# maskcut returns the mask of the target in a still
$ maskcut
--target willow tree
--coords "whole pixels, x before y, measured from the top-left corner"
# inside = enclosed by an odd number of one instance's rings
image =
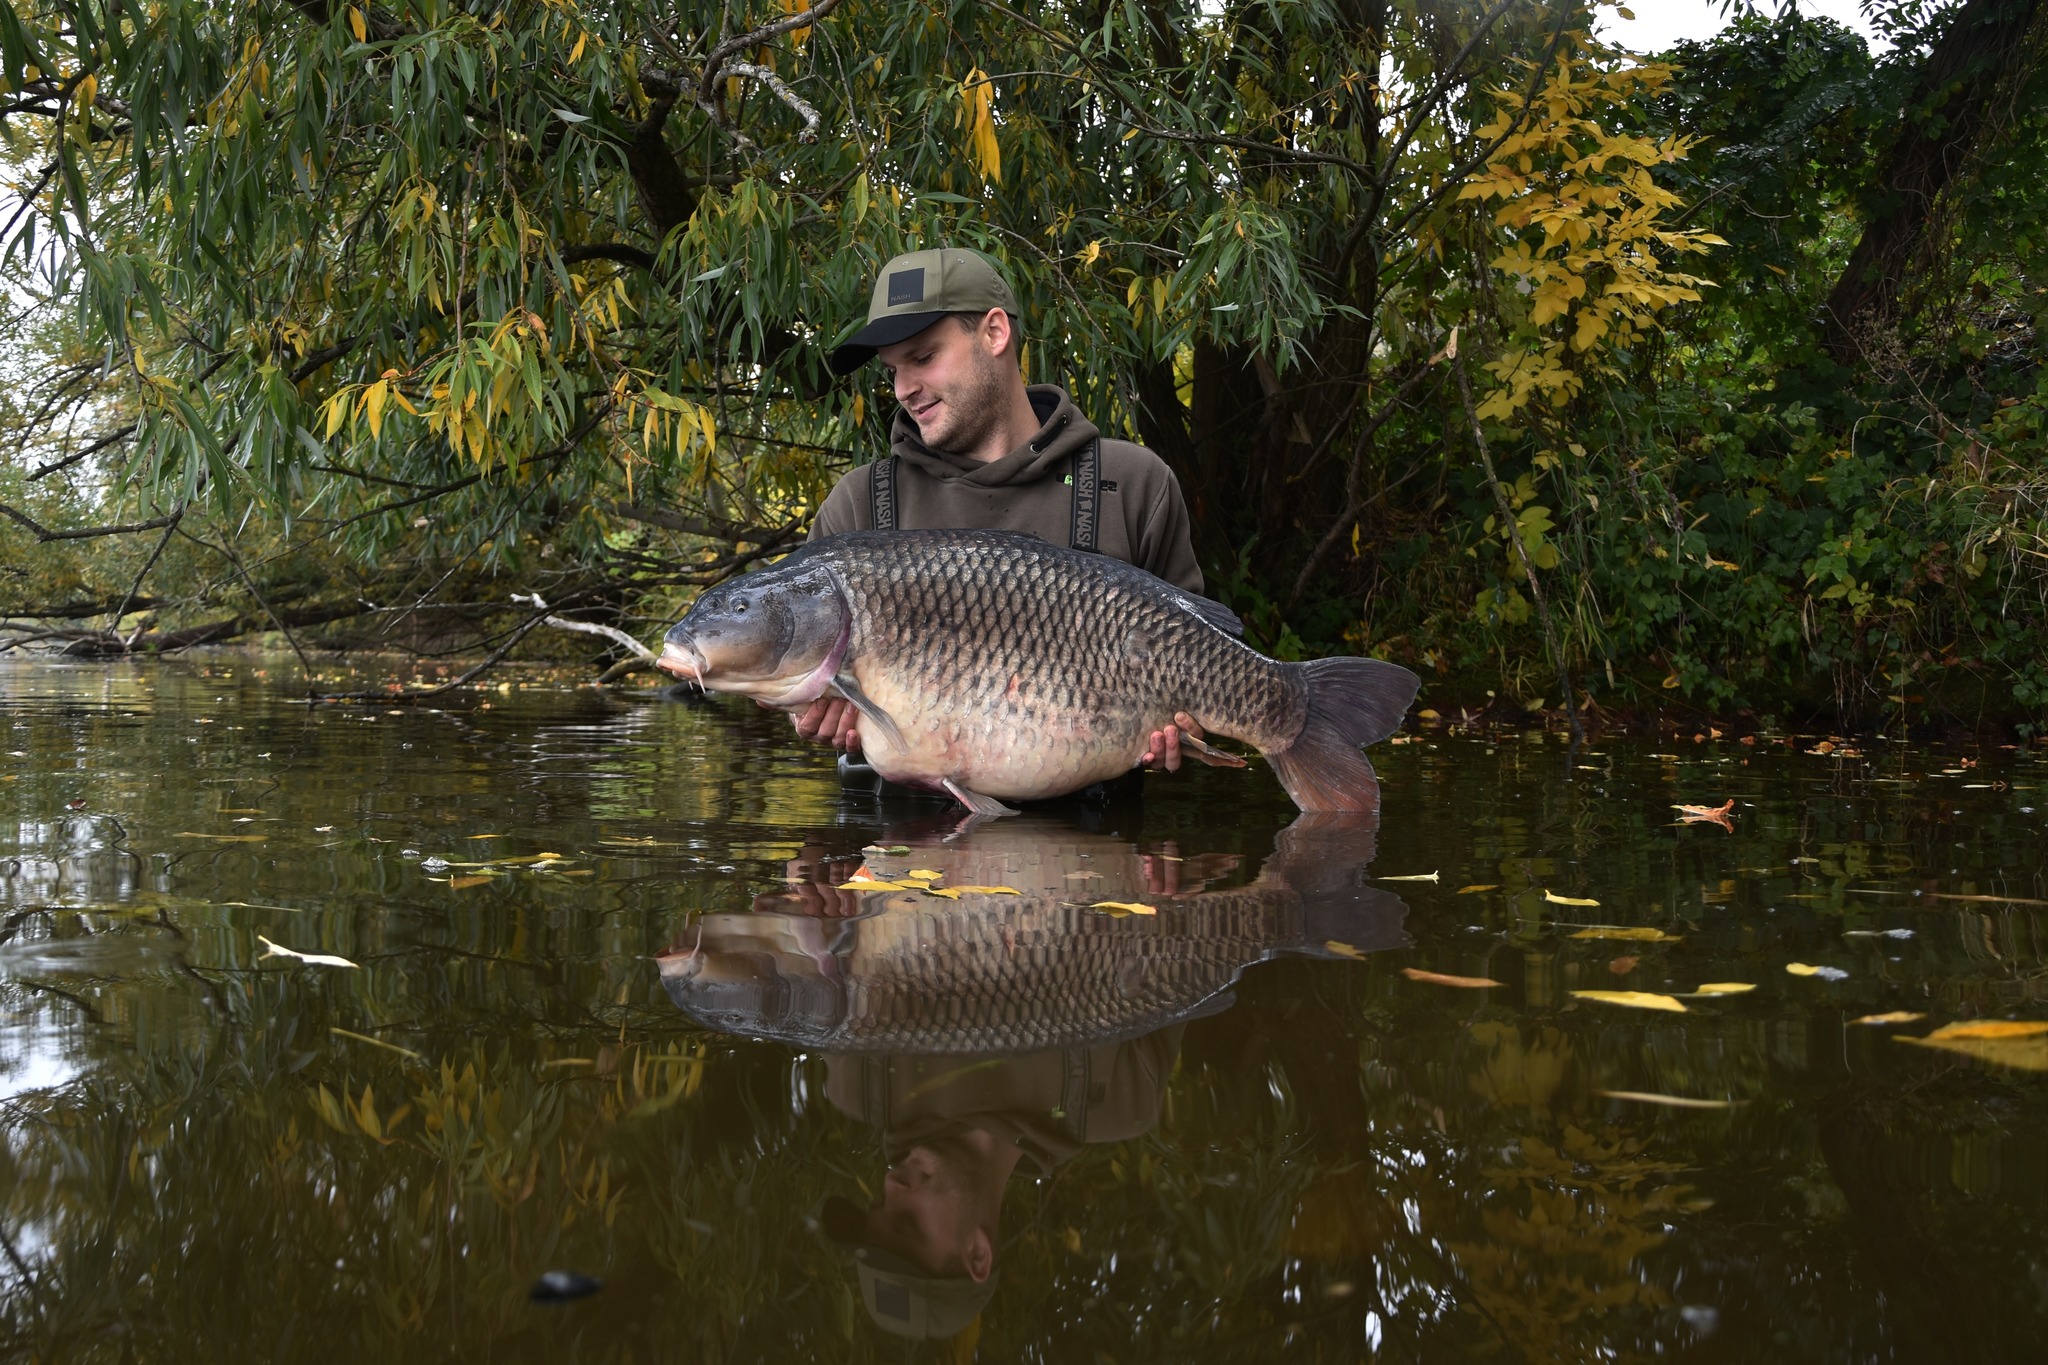
[[[948,240],[1003,258],[1024,299],[1032,378],[1066,382],[1105,427],[1137,433],[1174,464],[1196,508],[1202,557],[1246,599],[1292,601],[1357,551],[1356,520],[1395,475],[1381,443],[1404,429],[1427,450],[1441,439],[1413,405],[1444,373],[1427,363],[1468,303],[1476,259],[1455,230],[1460,188],[1532,116],[1543,75],[1591,21],[1585,5],[1501,0],[1311,0],[1307,3],[886,4],[871,0],[475,5],[429,0],[382,5],[108,0],[0,5],[6,129],[24,176],[7,251],[62,278],[111,389],[95,439],[38,467],[42,476],[103,476],[138,503],[111,520],[150,531],[194,506],[264,509],[290,536],[346,536],[365,555],[408,541],[516,567],[537,545],[673,582],[646,528],[688,533],[698,579],[787,544],[838,470],[881,452],[894,405],[873,375],[835,384],[822,356],[860,317],[876,265],[905,246]],[[62,529],[14,509],[40,535]]]

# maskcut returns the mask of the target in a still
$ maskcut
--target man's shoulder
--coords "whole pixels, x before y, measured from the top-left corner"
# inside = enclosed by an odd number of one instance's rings
[[[1163,482],[1177,486],[1177,480],[1162,458],[1143,444],[1104,437],[1101,441],[1102,473],[1104,478],[1139,488],[1150,489]]]

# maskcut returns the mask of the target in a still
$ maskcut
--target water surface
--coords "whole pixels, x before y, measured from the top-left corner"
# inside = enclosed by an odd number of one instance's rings
[[[2039,748],[1936,751],[1812,736],[1603,742],[1573,754],[1557,736],[1424,734],[1376,752],[1386,793],[1378,825],[1299,821],[1268,773],[1210,770],[1150,779],[1142,805],[1006,820],[958,834],[944,803],[851,797],[779,719],[744,705],[622,704],[585,689],[514,681],[424,709],[304,707],[245,659],[149,667],[0,666],[0,1353],[39,1359],[1360,1361],[1568,1360],[1997,1361],[2037,1358],[2048,1338],[2048,1038],[1968,1039],[1947,1050],[1904,1041],[1962,1021],[2048,1019],[2048,767]],[[530,1297],[551,1270],[602,1283],[569,1303]],[[1586,989],[1671,996],[1683,1012],[1593,1001]],[[1731,802],[1727,823],[1683,823],[1673,805]],[[1403,969],[1500,984],[1449,986]]]

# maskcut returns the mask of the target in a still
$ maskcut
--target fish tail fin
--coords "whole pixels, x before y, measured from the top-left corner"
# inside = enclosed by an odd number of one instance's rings
[[[1302,730],[1285,749],[1267,754],[1280,781],[1299,808],[1305,811],[1377,811],[1380,793],[1374,770],[1359,747],[1385,739],[1398,729],[1421,680],[1410,670],[1385,661],[1340,656],[1287,666],[1301,671],[1307,694],[1307,716]]]

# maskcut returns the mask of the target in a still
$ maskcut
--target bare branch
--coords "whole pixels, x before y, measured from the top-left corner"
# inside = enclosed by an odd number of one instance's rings
[[[159,529],[173,524],[183,513],[182,509],[176,514],[143,522],[56,531],[46,528],[25,513],[7,504],[0,503],[0,514],[14,520],[35,535],[40,543],[68,540],[87,539]]]
[[[802,144],[816,141],[821,116],[816,109],[806,102],[770,68],[748,63],[730,61],[726,65],[727,72],[752,78],[766,85],[805,120],[806,128],[798,139]]]

